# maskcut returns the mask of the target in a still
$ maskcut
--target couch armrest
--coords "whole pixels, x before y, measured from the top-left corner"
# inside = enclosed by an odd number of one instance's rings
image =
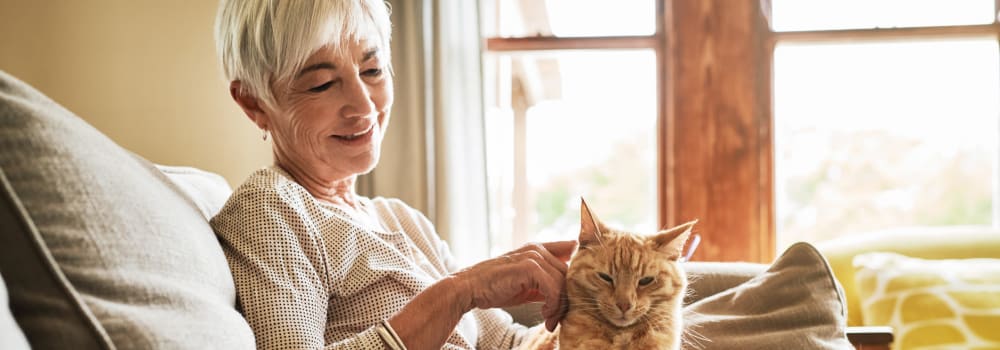
[[[852,345],[859,350],[890,350],[890,345],[894,339],[892,328],[887,326],[869,326],[865,327],[847,327],[847,336]]]
[[[685,299],[685,305],[689,304],[737,286],[763,273],[769,266],[762,264],[738,262],[697,262],[685,262],[684,268],[688,275],[689,284],[687,297]]]

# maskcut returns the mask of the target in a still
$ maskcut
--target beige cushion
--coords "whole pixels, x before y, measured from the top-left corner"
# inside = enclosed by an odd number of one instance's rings
[[[1,268],[9,288],[13,312],[33,348],[102,348],[99,337],[105,334],[118,349],[174,348],[187,349],[213,348],[236,349],[254,347],[253,333],[235,308],[235,288],[221,249],[203,214],[151,163],[126,151],[79,118],[20,81],[0,71],[0,167],[10,181],[9,196],[23,205],[23,212],[11,214],[26,225],[3,224],[4,235],[31,237],[25,227],[37,228],[41,253],[51,257],[52,266],[37,267],[45,263],[30,251],[0,244]],[[88,314],[98,321],[88,334],[86,325],[74,325],[68,335],[62,328],[64,317],[86,323]],[[34,295],[62,296],[69,306],[54,308]],[[42,271],[35,275],[8,274],[11,269]],[[73,312],[72,297],[82,301],[83,311]],[[36,281],[59,281],[64,278],[67,284],[41,284]],[[93,346],[69,346],[65,344],[97,344]]]
[[[684,269],[688,276],[689,283],[688,294],[685,299],[685,306],[703,299],[738,286],[766,271],[768,265],[755,263],[737,262],[708,262],[693,261],[684,263]]]
[[[846,337],[846,310],[842,292],[824,259],[812,245],[799,243],[790,248],[770,265],[765,272],[739,285],[696,301],[685,308],[686,336],[685,349],[854,349]]]
[[[178,166],[156,165],[158,169],[166,175],[171,181],[199,210],[208,221],[221,210],[232,193],[232,189],[223,177],[214,173],[192,167]]]

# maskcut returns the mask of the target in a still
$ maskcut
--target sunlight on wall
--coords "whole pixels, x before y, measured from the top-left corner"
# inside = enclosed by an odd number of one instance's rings
[[[34,1],[6,1],[0,4],[0,68],[33,86],[78,115],[122,146],[156,163],[197,167],[221,174],[235,187],[253,170],[270,163],[270,145],[260,140],[261,135],[232,102],[216,58],[212,31],[217,1],[147,2],[105,0],[83,1],[38,0]]]

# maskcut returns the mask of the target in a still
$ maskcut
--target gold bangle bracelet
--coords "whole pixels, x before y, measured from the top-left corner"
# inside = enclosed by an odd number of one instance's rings
[[[387,320],[383,320],[380,327],[377,328],[377,332],[389,348],[393,350],[407,350],[406,346],[399,337],[398,335],[388,322]]]

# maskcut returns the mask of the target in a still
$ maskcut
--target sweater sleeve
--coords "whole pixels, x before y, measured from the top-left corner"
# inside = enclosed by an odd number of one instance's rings
[[[315,349],[324,348],[330,286],[329,267],[322,241],[322,236],[308,220],[307,216],[290,203],[291,199],[264,188],[241,188],[236,192],[218,215],[210,221],[219,238],[232,272],[243,314],[253,330],[258,349]],[[388,348],[378,333],[378,326],[374,326],[353,336],[325,347],[327,349],[373,349]]]
[[[322,250],[313,234],[302,230],[305,225],[288,203],[275,193],[266,189],[241,187],[233,195],[221,211],[210,222],[219,238],[231,269],[244,316],[254,331],[258,349],[296,348],[323,348],[328,294],[326,286],[325,265]]]
[[[431,221],[417,210],[396,199],[387,200],[393,208],[393,217],[397,218],[396,223],[406,231],[409,236],[413,238],[417,246],[434,259],[444,275],[458,271],[460,268],[452,254],[447,243],[441,239]],[[514,322],[512,316],[504,310],[498,309],[479,309],[471,311],[473,317],[476,321],[478,337],[476,347],[480,349],[511,349],[518,346],[528,332],[528,328]]]

